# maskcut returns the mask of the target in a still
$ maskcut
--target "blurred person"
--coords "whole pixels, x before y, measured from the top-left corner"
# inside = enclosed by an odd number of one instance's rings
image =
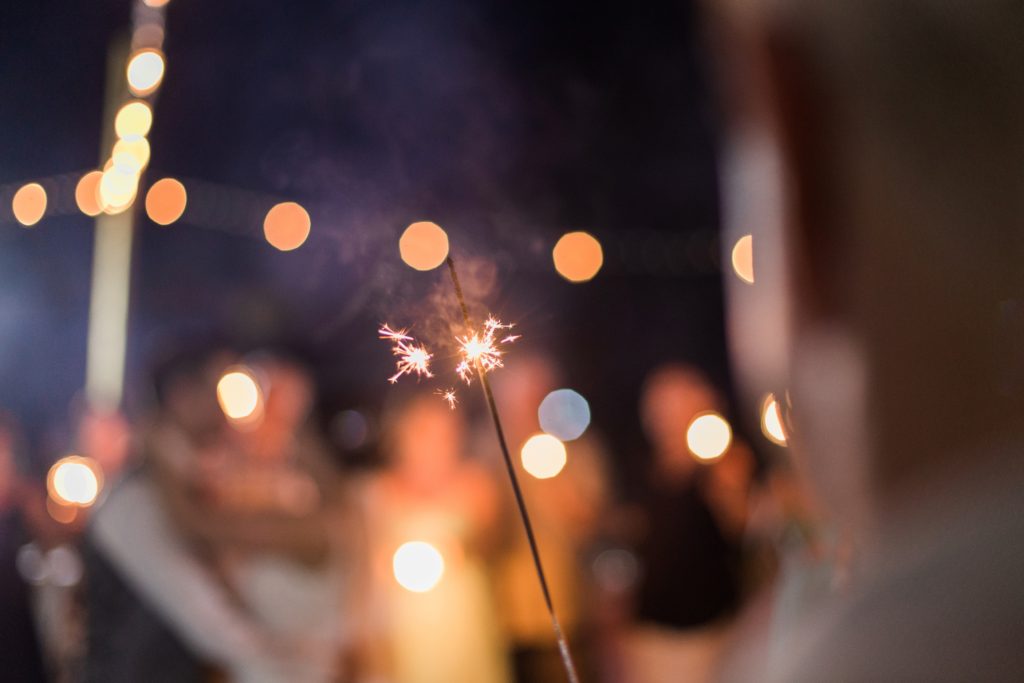
[[[359,543],[359,526],[348,488],[331,464],[324,443],[312,429],[313,381],[307,369],[291,359],[273,355],[253,356],[250,364],[264,390],[255,423],[246,422],[229,431],[224,447],[200,452],[191,472],[166,471],[169,508],[178,526],[210,555],[227,584],[258,625],[280,642],[299,645],[303,657],[336,659],[330,679],[354,676],[357,663],[351,637],[354,610],[360,603],[351,596],[363,549]],[[306,680],[319,680],[312,671]]]
[[[475,461],[465,458],[465,428],[461,413],[452,410],[435,395],[416,395],[387,416],[384,427],[390,466],[366,482],[363,496],[373,574],[374,623],[367,625],[378,644],[375,660],[380,679],[397,683],[504,683],[509,680],[497,615],[483,557],[491,543],[498,512],[498,500],[492,479]],[[426,543],[440,553],[444,566],[439,578],[428,573],[434,567],[429,558],[413,557],[404,562],[396,552],[409,542]]]
[[[807,616],[787,625],[786,649],[772,658],[762,651],[778,638],[753,638],[726,678],[741,681],[1024,681],[1024,545],[1024,277],[1022,162],[1024,158],[1024,4],[1014,0],[938,2],[927,0],[718,0],[708,3],[714,12],[729,122],[722,160],[728,243],[753,230],[755,285],[730,280],[730,331],[736,364],[751,406],[763,392],[790,389],[793,405],[791,449],[827,519],[854,549],[846,588],[814,603]]]
[[[528,438],[541,432],[537,410],[547,394],[559,387],[556,370],[546,357],[523,355],[509,362],[510,370],[493,376],[492,385],[501,412],[502,423],[533,525],[542,562],[560,624],[568,640],[581,678],[588,681],[595,678],[590,641],[594,636],[592,619],[596,594],[584,561],[600,530],[599,525],[608,508],[608,487],[605,456],[591,432],[565,444],[568,458],[563,470],[550,479],[538,479],[526,471],[518,454]],[[502,546],[494,562],[499,611],[508,640],[516,679],[522,683],[564,682],[565,672],[532,557],[489,417],[477,436],[479,452],[487,454],[487,464],[493,469],[502,495]]]
[[[232,448],[232,438],[216,401],[216,383],[229,358],[209,352],[183,353],[159,373],[157,386],[161,409],[147,431],[144,462],[113,490],[94,516],[89,535],[89,644],[84,680],[108,681],[133,680],[202,681],[219,669],[235,682],[332,681],[336,672],[335,649],[282,630],[280,623],[269,623],[264,605],[245,604],[252,591],[232,584],[232,577],[223,560],[226,552],[259,550],[278,553],[285,565],[293,558],[307,559],[323,551],[323,537],[308,530],[318,522],[283,514],[241,515],[217,507],[199,495],[203,462],[220,457]],[[270,599],[296,595],[278,583]]]
[[[749,448],[735,442],[725,454],[710,462],[699,462],[687,443],[687,426],[702,412],[721,409],[721,398],[699,371],[674,363],[654,370],[646,380],[641,399],[642,422],[654,453],[643,500],[639,546],[641,576],[637,590],[635,624],[625,641],[627,678],[630,683],[652,683],[681,680],[710,681],[729,626],[741,598],[741,539],[745,524],[753,463]]]
[[[33,612],[31,587],[19,567],[19,559],[22,549],[32,540],[24,509],[27,492],[19,474],[16,456],[18,433],[16,423],[8,415],[0,414],[0,654],[0,668],[5,679],[34,683],[48,680]]]

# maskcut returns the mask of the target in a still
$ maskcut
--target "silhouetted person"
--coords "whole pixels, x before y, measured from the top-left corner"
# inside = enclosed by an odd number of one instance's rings
[[[714,665],[730,619],[740,602],[740,538],[745,519],[751,462],[749,452],[736,446],[714,461],[702,462],[691,452],[687,438],[689,424],[703,412],[721,409],[721,398],[698,371],[681,365],[666,365],[652,372],[645,385],[640,405],[644,426],[654,457],[641,504],[642,526],[639,549],[642,571],[638,589],[635,626],[629,638],[627,648],[629,680],[634,683],[657,683],[683,679],[695,681],[707,680]]]
[[[17,437],[15,425],[5,416],[0,415],[0,649],[0,675],[6,680],[33,683],[46,680],[31,602],[31,588],[19,571],[17,561],[19,548],[31,541],[22,509],[22,485],[18,474],[15,453]]]
[[[932,0],[725,0],[717,2],[729,121],[723,168],[729,243],[753,230],[755,284],[731,279],[731,339],[752,406],[763,392],[790,389],[793,407],[792,447],[833,525],[853,545],[854,557],[847,590],[816,606],[780,658],[765,661],[752,652],[736,680],[819,681],[1024,681],[1024,513],[1024,136],[1024,5],[1018,0],[939,2]]]

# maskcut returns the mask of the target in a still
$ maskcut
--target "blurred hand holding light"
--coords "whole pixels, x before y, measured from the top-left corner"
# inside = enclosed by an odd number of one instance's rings
[[[737,241],[732,251],[731,256],[732,265],[735,273],[740,279],[749,284],[754,283],[754,274],[752,244],[752,235],[745,235]]]
[[[217,396],[218,402],[223,412],[228,419],[234,422],[246,423],[259,418],[262,412],[262,393],[256,380],[248,369],[239,367],[228,371],[221,377],[217,385]]]
[[[129,87],[132,93],[138,96],[143,96],[151,93],[157,89],[161,82],[165,71],[165,61],[163,56],[158,50],[147,48],[137,52],[130,58],[126,70],[126,74]]]
[[[98,466],[92,459],[74,455],[69,455],[57,461],[48,472],[47,485],[49,497],[59,504],[81,507],[91,506],[98,496],[101,486],[101,477]]]
[[[577,283],[589,281],[598,273],[603,264],[603,252],[599,241],[589,233],[578,231],[565,234],[559,240],[553,250],[552,255],[556,270],[562,277],[571,282]]]
[[[184,213],[187,202],[187,194],[185,188],[181,182],[173,178],[163,178],[152,185],[146,195],[145,206],[148,217],[155,223],[162,226],[170,225],[179,219]]]
[[[788,440],[783,423],[779,403],[773,394],[768,394],[764,399],[762,403],[761,420],[761,428],[764,435],[771,441],[780,446],[787,446]]]
[[[732,431],[728,422],[720,414],[713,412],[706,412],[695,417],[688,426],[686,435],[688,447],[692,454],[701,460],[706,461],[714,460],[722,456],[728,449],[732,440]]]
[[[394,553],[392,563],[394,576],[399,585],[412,592],[423,593],[430,591],[441,581],[445,570],[445,562],[439,550],[430,544],[422,541],[413,541],[402,544]]]
[[[115,132],[119,138],[131,140],[146,136],[149,132],[152,125],[152,110],[148,104],[139,100],[124,104],[115,116]]]
[[[411,224],[403,233],[399,241],[400,256],[405,263],[416,270],[429,271],[441,265],[447,257],[449,252],[449,244],[447,235],[443,229],[435,223],[423,221]]]
[[[549,434],[538,434],[529,438],[524,444],[521,450],[521,461],[525,470],[534,477],[538,479],[548,479],[557,476],[563,469],[567,462],[567,453],[564,444],[557,438]]]
[[[309,236],[311,228],[311,221],[308,213],[300,204],[293,202],[284,202],[276,205],[269,210],[264,221],[264,234],[267,242],[280,251],[292,251],[301,246]]]
[[[40,221],[45,213],[47,205],[47,195],[45,190],[39,183],[28,183],[17,190],[12,200],[12,209],[15,219],[25,227],[32,227]]]
[[[545,432],[554,436],[563,441],[569,441],[579,438],[586,430],[590,424],[591,416],[588,403],[580,394],[570,389],[559,389],[549,393],[542,401],[538,409],[538,415],[540,426]]]

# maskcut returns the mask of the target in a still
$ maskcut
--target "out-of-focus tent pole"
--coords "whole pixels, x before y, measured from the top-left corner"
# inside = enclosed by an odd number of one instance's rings
[[[86,396],[90,410],[100,413],[117,412],[122,401],[125,366],[133,234],[136,212],[134,203],[128,209],[114,214],[101,213],[96,217],[87,347]],[[130,47],[127,38],[113,40],[109,51],[101,141],[100,164],[108,158],[115,139],[114,119],[127,94],[125,67]]]

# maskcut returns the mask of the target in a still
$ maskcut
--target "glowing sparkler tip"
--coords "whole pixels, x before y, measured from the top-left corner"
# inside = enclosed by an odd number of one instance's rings
[[[419,377],[425,376],[429,378],[434,377],[429,368],[429,363],[432,357],[424,345],[416,346],[414,338],[408,335],[406,329],[395,330],[384,323],[378,331],[380,338],[393,341],[392,354],[398,357],[396,364],[397,373],[387,380],[394,385],[403,374],[415,374]]]
[[[451,410],[454,410],[458,401],[454,388],[451,388],[446,390],[439,389],[435,393],[447,402]]]
[[[499,346],[503,344],[514,342],[521,335],[508,335],[499,341],[494,338],[498,330],[510,330],[514,324],[505,324],[491,316],[485,322],[482,331],[478,331],[463,337],[455,337],[459,344],[462,359],[455,369],[457,373],[463,381],[470,385],[474,369],[486,373],[496,368],[503,367],[502,352]]]

